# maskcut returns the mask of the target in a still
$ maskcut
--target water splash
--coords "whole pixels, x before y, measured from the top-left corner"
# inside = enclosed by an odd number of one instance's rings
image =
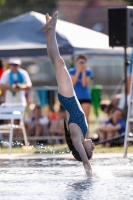
[[[114,176],[112,172],[108,169],[106,168],[108,167],[101,166],[103,167],[99,166],[95,166],[93,170],[94,174],[99,178],[104,180],[113,179],[114,179]]]

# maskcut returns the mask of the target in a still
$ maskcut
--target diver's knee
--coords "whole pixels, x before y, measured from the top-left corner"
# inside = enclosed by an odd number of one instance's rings
[[[55,60],[54,61],[54,65],[57,67],[63,67],[64,66],[65,68],[65,63],[63,59],[61,58],[63,57],[59,57]]]
[[[62,57],[59,57],[58,61],[58,65],[61,66],[65,66],[65,63]]]

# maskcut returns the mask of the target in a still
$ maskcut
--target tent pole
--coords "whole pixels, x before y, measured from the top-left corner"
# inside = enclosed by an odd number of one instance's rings
[[[124,73],[125,79],[124,77],[125,81],[125,103],[124,114],[124,118],[126,121],[127,115],[127,107],[128,109],[127,104],[127,96],[128,92],[127,83],[127,69],[128,65],[127,52],[127,48],[128,47],[124,46]]]

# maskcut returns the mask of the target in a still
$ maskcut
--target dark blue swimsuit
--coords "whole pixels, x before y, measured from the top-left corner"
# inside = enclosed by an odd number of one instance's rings
[[[65,110],[67,110],[70,115],[69,121],[68,122],[68,126],[70,123],[74,123],[77,124],[80,128],[82,132],[84,137],[85,137],[88,129],[87,123],[86,122],[84,113],[80,110],[77,100],[75,96],[71,97],[65,97],[58,93],[58,98],[60,102],[61,103]]]

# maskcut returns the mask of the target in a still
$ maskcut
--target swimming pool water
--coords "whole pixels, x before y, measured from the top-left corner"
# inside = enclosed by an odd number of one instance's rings
[[[62,159],[18,159],[0,160],[0,200],[34,200],[32,199],[39,200],[113,200],[133,200],[133,159],[116,159],[112,158],[110,159],[95,159],[91,161],[93,170],[93,176],[91,179],[87,179],[83,168],[82,163],[74,160]]]

